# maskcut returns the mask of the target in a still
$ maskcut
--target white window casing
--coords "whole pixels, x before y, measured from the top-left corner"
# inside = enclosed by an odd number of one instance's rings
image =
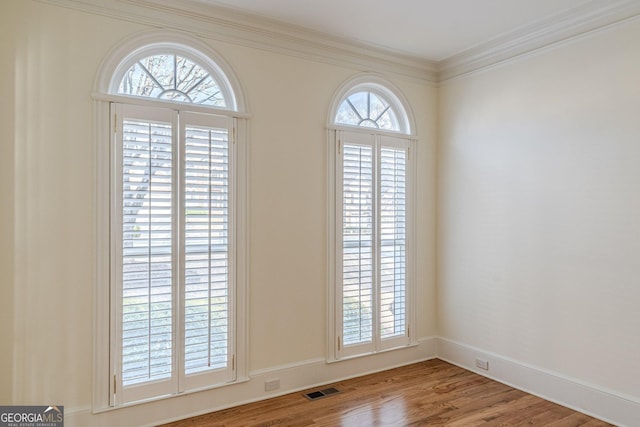
[[[93,411],[98,412],[111,408],[220,386],[247,379],[247,321],[248,231],[247,227],[248,171],[247,115],[243,96],[227,65],[204,45],[186,36],[168,31],[152,31],[127,40],[103,65],[94,99],[96,130],[96,228],[95,355]],[[138,88],[125,94],[120,83],[128,72],[128,85],[138,78]],[[161,97],[156,89],[158,81],[167,89]]]
[[[366,74],[348,80],[337,92],[329,112],[328,127],[328,252],[329,294],[328,357],[329,362],[415,345],[415,174],[416,142],[413,136],[413,120],[406,103],[398,89],[379,76]]]

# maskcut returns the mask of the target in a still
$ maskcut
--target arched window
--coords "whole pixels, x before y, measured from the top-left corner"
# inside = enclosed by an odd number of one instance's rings
[[[182,103],[242,113],[246,108],[242,90],[229,65],[215,52],[206,45],[179,33],[165,32],[150,32],[123,43],[104,63],[97,82],[98,92],[129,97],[136,97]]]
[[[108,344],[108,368],[104,364],[105,344],[98,344],[96,366],[106,375],[98,380],[101,398],[97,406],[115,406],[233,382],[243,375],[246,364],[243,349],[238,346],[246,332],[239,317],[245,310],[245,247],[241,244],[246,231],[246,118],[242,93],[227,64],[205,45],[180,34],[157,30],[124,42],[104,63],[98,79],[98,109],[110,125],[97,127],[104,131],[98,142],[99,159],[105,159],[99,182],[100,206],[110,212],[109,219],[99,216],[100,230],[111,230],[101,237],[99,250],[109,262],[100,268],[106,277],[98,277],[97,296],[111,300],[109,312],[99,311],[98,333]]]
[[[414,143],[410,136],[412,122],[400,92],[380,77],[365,75],[349,81],[336,93],[329,117],[331,155],[329,165],[331,199],[330,216],[330,271],[334,271],[330,285],[332,296],[330,303],[331,360],[367,354],[408,345],[413,341],[412,327],[414,316],[413,303],[414,163],[411,152],[415,152]]]
[[[191,103],[224,108],[228,106],[227,100],[231,95],[220,85],[210,71],[195,61],[182,55],[171,53],[161,53],[148,56],[138,60],[125,71],[118,86],[117,93],[123,95],[128,95],[149,98],[154,98],[176,102]]]
[[[366,75],[353,79],[343,85],[336,95],[329,120],[330,125],[341,125],[363,127],[406,134],[412,134],[412,119],[408,113],[399,91],[391,88],[390,84],[379,77]]]
[[[343,100],[338,109],[335,121],[338,124],[368,127],[378,129],[396,131],[400,130],[396,112],[390,103],[382,96],[370,90],[356,92],[350,95]]]

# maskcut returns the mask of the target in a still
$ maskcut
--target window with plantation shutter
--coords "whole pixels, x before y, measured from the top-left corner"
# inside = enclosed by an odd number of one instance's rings
[[[413,252],[412,248],[414,189],[411,153],[414,142],[411,138],[401,134],[407,130],[401,126],[409,121],[400,105],[381,85],[364,83],[349,89],[336,102],[329,142],[332,149],[330,160],[330,189],[333,202],[330,214],[330,270],[335,272],[331,277],[330,328],[330,361],[369,354],[412,344],[413,304]],[[351,130],[342,125],[360,128]]]
[[[230,140],[233,130],[233,118],[166,109],[114,104],[117,168],[121,177],[115,192],[114,203],[119,214],[114,222],[117,274],[115,278],[120,311],[115,321],[120,350],[115,363],[115,381],[122,386],[120,396],[124,402],[227,382],[233,380],[234,294],[234,220],[233,145]]]
[[[108,358],[97,354],[97,369],[105,375],[97,378],[101,407],[129,404],[215,387],[245,379],[247,370],[246,345],[246,270],[247,178],[246,116],[236,111],[243,102],[217,64],[195,49],[173,43],[159,43],[136,49],[113,72],[107,100],[96,105],[109,119],[108,138],[99,146],[99,189],[108,195],[97,203],[108,211],[107,221],[99,222],[99,241],[108,243],[101,253],[108,254],[108,261],[102,271],[108,273],[100,282],[109,286],[106,294],[98,287],[98,294],[109,298],[107,316],[98,318],[98,335],[108,338]]]

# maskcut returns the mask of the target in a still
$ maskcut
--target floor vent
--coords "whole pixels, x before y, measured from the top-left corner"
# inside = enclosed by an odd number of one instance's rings
[[[315,400],[335,394],[336,394],[341,392],[337,389],[333,387],[329,388],[304,394],[305,397],[310,400]]]

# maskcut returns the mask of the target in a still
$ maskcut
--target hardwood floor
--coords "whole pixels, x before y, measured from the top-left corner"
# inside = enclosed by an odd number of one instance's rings
[[[173,427],[223,426],[227,427],[254,426],[341,426],[348,427],[389,426],[537,426],[567,427],[574,426],[607,426],[611,425],[531,395],[436,359],[336,383],[313,389],[204,415],[165,425]],[[308,400],[302,394],[329,387],[336,387],[341,392],[313,401]]]

